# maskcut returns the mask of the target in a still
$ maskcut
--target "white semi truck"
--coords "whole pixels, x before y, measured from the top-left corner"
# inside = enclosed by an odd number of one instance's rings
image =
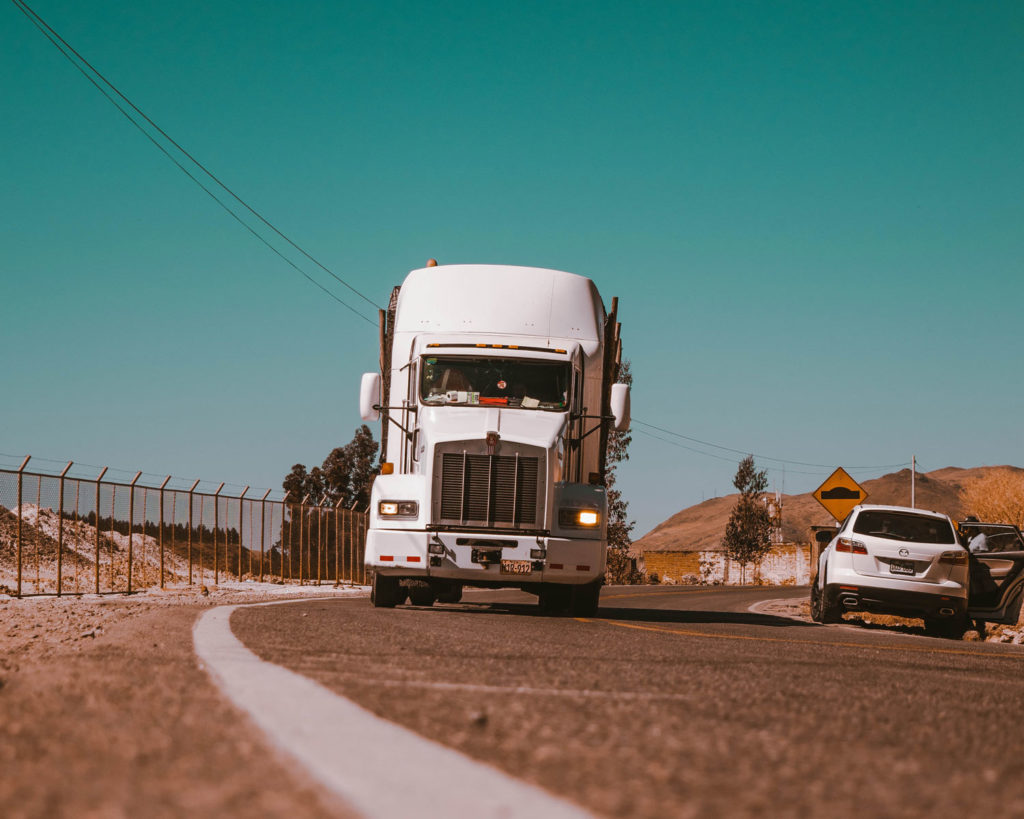
[[[542,608],[585,616],[596,613],[606,562],[607,543],[606,452],[609,431],[629,428],[629,387],[616,382],[622,353],[614,299],[609,313],[591,279],[549,269],[490,265],[435,265],[412,271],[394,291],[387,311],[381,311],[380,372],[363,374],[359,405],[364,421],[382,420],[382,464],[373,487],[364,561],[373,577],[372,604],[389,608],[409,600],[416,605],[459,601],[464,583],[479,587],[517,587],[538,595]]]

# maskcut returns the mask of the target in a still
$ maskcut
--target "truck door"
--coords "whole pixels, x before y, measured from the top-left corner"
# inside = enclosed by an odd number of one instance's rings
[[[960,526],[961,538],[969,551],[970,585],[968,606],[970,618],[1000,623],[1015,623],[1019,615],[1024,584],[1024,539],[1018,529],[1010,524],[963,522]]]

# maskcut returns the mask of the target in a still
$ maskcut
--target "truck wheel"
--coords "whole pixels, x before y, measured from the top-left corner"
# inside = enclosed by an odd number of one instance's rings
[[[448,604],[455,604],[461,601],[463,593],[463,584],[458,582],[453,582],[440,590],[437,594],[437,602]]]
[[[593,617],[597,615],[599,604],[599,600],[602,583],[598,580],[594,582],[582,585],[572,586],[569,609],[572,616],[579,617]]]
[[[544,612],[551,614],[564,612],[569,607],[571,600],[571,589],[567,585],[546,583],[541,586],[538,595],[539,608]]]
[[[384,576],[374,573],[371,590],[371,601],[374,607],[393,608],[400,602],[404,595],[397,578]]]
[[[433,605],[436,598],[436,594],[429,584],[425,583],[417,583],[409,586],[408,592],[410,603],[415,606],[423,606],[428,607]]]

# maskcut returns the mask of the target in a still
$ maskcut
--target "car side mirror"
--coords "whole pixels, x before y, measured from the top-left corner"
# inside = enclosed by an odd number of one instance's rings
[[[827,530],[820,530],[815,533],[815,539],[817,543],[824,546],[828,544],[834,537],[834,532]]]
[[[374,408],[380,405],[381,378],[379,373],[375,372],[362,374],[360,389],[359,407],[362,420],[371,422],[379,420],[380,415],[379,409]]]
[[[610,407],[612,415],[614,419],[614,429],[617,431],[624,431],[628,429],[630,424],[630,388],[628,384],[617,383],[612,385],[611,390]]]

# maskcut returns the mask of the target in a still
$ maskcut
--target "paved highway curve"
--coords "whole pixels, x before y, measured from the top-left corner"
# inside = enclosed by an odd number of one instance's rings
[[[1021,713],[1024,700],[1024,651],[1014,646],[953,642],[842,625],[820,626],[748,611],[759,600],[805,594],[806,590],[679,587],[614,587],[605,589],[598,619],[540,617],[533,597],[516,592],[468,591],[461,605],[377,610],[367,600],[321,601],[237,610],[230,621],[235,634],[260,657],[304,674],[378,714],[602,814],[617,816],[1024,816],[1024,744]]]

